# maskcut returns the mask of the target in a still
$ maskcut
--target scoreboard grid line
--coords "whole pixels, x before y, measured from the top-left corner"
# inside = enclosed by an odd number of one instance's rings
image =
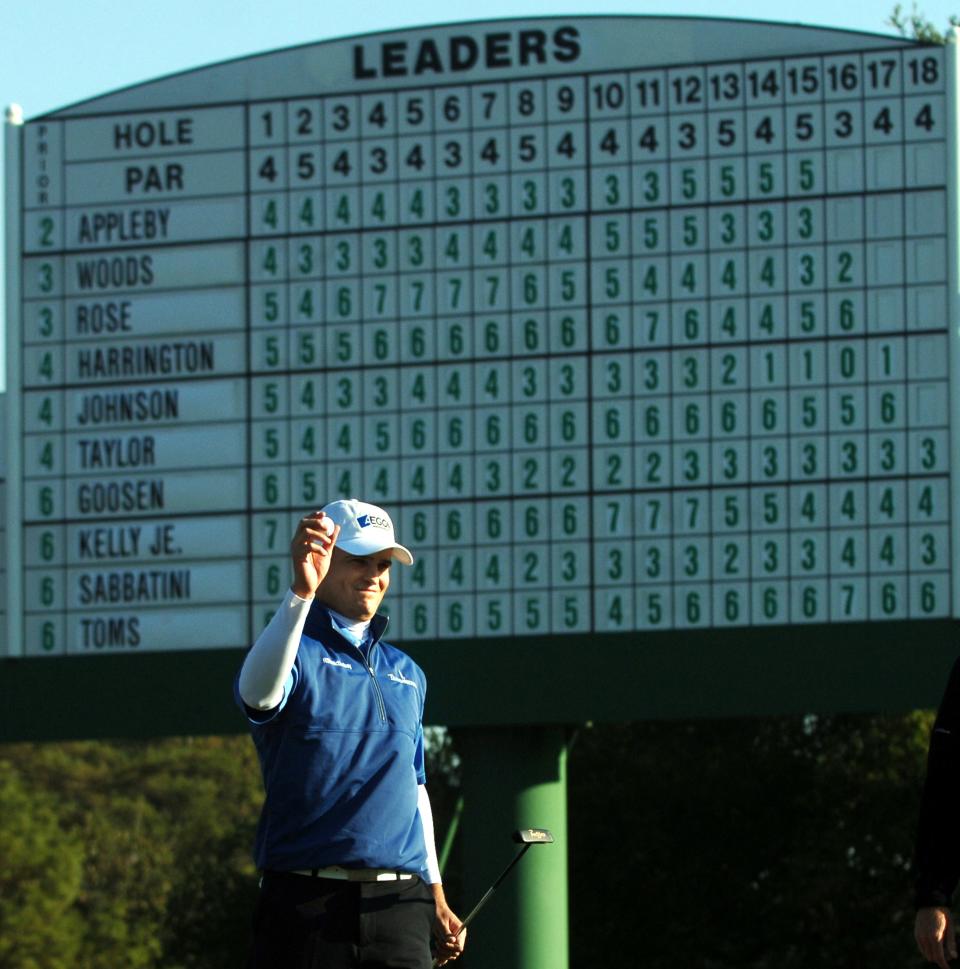
[[[594,368],[593,364],[597,355],[594,346],[595,316],[597,312],[593,290],[593,274],[589,268],[584,275],[587,337],[585,375],[587,386],[587,399],[591,412],[595,400],[593,382]],[[588,149],[586,156],[586,175],[585,180],[586,210],[589,214],[584,220],[584,255],[587,268],[594,265],[594,240],[591,225],[594,208],[593,152]],[[594,592],[589,597],[589,628],[592,632],[598,629],[597,616],[597,589],[599,585],[596,573],[596,557],[590,553],[588,560],[588,589]],[[594,426],[593,414],[589,412],[587,422],[587,445],[591,458],[588,462],[587,473],[590,486],[590,496],[587,501],[592,502],[598,494],[596,475],[596,464],[592,457],[594,450],[593,430]],[[587,540],[591,550],[594,544],[596,528],[594,514],[588,515]],[[634,542],[630,552],[631,575],[637,576],[636,548]],[[631,288],[629,305],[633,306],[632,273],[627,282]],[[582,75],[584,89],[588,84],[588,75]],[[590,108],[587,100],[587,113]]]
[[[247,510],[243,517],[242,526],[245,542],[245,558],[247,574],[247,588],[244,602],[247,628],[253,631],[263,624],[257,623],[255,597],[251,594],[255,572],[254,493],[254,474],[248,473],[244,480]],[[243,202],[245,226],[249,229],[253,219],[252,194],[249,182],[250,162],[250,133],[249,112],[243,112],[244,172],[244,185]],[[244,266],[243,293],[244,307],[252,306],[252,251],[248,235],[244,240],[243,251]],[[252,348],[253,332],[246,317],[244,332],[244,359],[245,367],[242,378],[248,391],[253,385]],[[252,409],[248,407],[244,416],[246,435],[246,466],[252,470],[255,466],[253,446],[255,421]]]

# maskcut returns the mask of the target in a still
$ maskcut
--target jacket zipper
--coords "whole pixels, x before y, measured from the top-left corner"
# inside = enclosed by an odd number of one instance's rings
[[[368,674],[372,683],[377,702],[379,715],[381,722],[386,722],[387,720],[384,700],[372,664],[372,652],[376,647],[376,643],[372,643],[368,652],[369,660],[365,657],[358,646],[353,646]]]

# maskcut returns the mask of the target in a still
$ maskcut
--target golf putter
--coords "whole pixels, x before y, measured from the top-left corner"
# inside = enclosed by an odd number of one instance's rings
[[[463,921],[457,935],[463,932],[530,847],[537,844],[552,844],[554,840],[553,836],[549,830],[540,828],[531,828],[514,831],[511,840],[523,846],[507,865],[496,880],[487,890]],[[434,958],[433,966],[438,967],[438,960]]]

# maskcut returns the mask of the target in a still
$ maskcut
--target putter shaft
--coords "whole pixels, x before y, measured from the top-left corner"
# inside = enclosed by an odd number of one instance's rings
[[[533,844],[546,844],[553,843],[553,836],[545,829],[530,829],[525,837],[521,837],[520,831],[515,833],[514,838],[522,843],[522,847],[509,862],[495,881],[487,890],[463,921],[455,936],[457,939],[494,893],[509,873]],[[439,965],[439,960],[435,958],[433,962],[434,969]],[[530,838],[531,834],[536,836]]]

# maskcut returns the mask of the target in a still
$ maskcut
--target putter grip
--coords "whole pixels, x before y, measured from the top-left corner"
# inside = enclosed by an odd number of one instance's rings
[[[524,843],[523,846],[508,864],[497,879],[488,889],[470,912],[462,922],[460,928],[457,933],[457,937],[469,924],[496,890],[509,873],[530,847],[530,843]],[[434,969],[439,965],[438,960],[434,958],[433,965]]]

